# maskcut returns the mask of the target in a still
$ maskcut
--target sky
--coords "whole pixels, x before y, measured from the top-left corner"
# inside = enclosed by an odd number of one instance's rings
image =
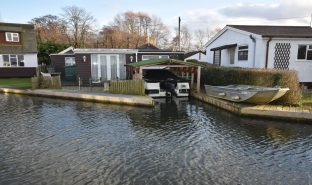
[[[312,0],[26,0],[9,0],[1,2],[0,13],[0,22],[28,23],[33,18],[50,14],[58,16],[62,14],[62,8],[69,6],[77,6],[84,9],[96,18],[96,22],[94,26],[99,29],[104,25],[110,24],[118,13],[122,13],[128,11],[143,12],[160,17],[165,24],[172,28],[177,27],[179,15],[182,21],[181,24],[187,26],[190,30],[203,29],[208,29],[212,30],[216,28],[222,28],[228,24],[268,25],[297,25],[306,26],[310,25],[312,9]]]

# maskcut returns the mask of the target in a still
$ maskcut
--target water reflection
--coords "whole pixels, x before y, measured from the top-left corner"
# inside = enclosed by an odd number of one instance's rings
[[[195,101],[180,101],[160,102],[153,108],[132,107],[28,97],[11,95],[0,95],[0,167],[0,184],[108,184],[308,184],[312,182],[311,176],[312,172],[312,126],[307,124],[296,124],[284,122],[242,118],[208,105]]]

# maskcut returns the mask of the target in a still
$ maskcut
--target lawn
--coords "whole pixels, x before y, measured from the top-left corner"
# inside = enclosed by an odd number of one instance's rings
[[[22,88],[31,87],[31,79],[29,78],[0,78],[0,86],[13,87],[20,87]]]
[[[311,109],[312,109],[312,93],[311,92],[309,93],[303,93],[303,97],[301,102],[303,107],[305,107]]]

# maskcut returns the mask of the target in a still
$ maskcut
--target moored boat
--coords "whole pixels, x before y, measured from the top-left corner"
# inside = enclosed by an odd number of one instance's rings
[[[255,104],[267,104],[273,101],[278,99],[284,95],[285,95],[288,90],[289,92],[289,88],[271,87],[252,86],[250,85],[235,85],[221,86],[217,86],[205,85],[205,88],[207,95],[214,97],[231,101],[236,102],[243,102]]]
[[[150,96],[153,97],[166,97],[170,96],[183,97],[188,97],[190,88],[188,81],[180,78],[178,77],[168,70],[164,69],[150,69],[146,71],[143,77],[143,78],[145,82],[145,93]]]

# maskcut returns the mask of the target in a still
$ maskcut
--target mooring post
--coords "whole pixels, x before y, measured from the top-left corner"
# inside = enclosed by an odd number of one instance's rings
[[[191,75],[191,89],[195,88],[194,87],[194,72],[192,72]]]

